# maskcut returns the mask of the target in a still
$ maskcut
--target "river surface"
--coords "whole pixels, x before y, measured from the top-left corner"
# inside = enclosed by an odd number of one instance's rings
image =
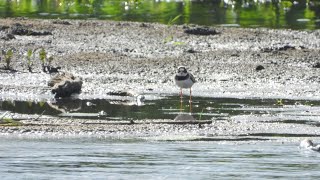
[[[300,29],[319,29],[320,25],[320,2],[315,0],[301,0],[297,1],[291,0],[245,0],[241,1],[235,0],[89,0],[53,0],[49,1],[29,0],[10,1],[6,0],[0,0],[0,17],[19,17],[42,18],[95,19],[148,22],[157,22],[165,24],[196,24],[212,26],[213,25],[249,27],[285,28]]]
[[[64,137],[41,137],[13,136],[8,135],[0,137],[0,179],[135,179],[267,179],[277,178],[290,179],[320,178],[319,163],[320,153],[299,148],[299,142],[263,141],[227,141],[223,140],[211,141],[169,141],[165,139],[131,139],[112,137],[114,138]],[[104,110],[107,114],[100,120],[119,119],[173,118],[179,114],[190,114],[190,108],[185,97],[181,111],[178,97],[167,97],[156,100],[147,100],[141,104],[131,104],[126,101],[112,101],[104,99],[78,100],[72,99],[53,102],[1,101],[0,108],[2,112],[24,115],[30,115],[42,113],[53,116],[80,116],[77,118],[97,118],[98,112]],[[318,126],[319,122],[319,101],[295,100],[215,98],[194,97],[192,113],[194,119],[210,119],[215,120],[242,117],[247,120],[252,114],[254,119],[269,122],[308,124]],[[67,112],[62,113],[53,105]],[[70,113],[71,109],[76,109],[77,113]],[[86,102],[92,102],[91,106]]]
[[[130,140],[78,138],[70,139],[34,139],[12,138],[0,138],[0,173],[1,179],[110,179],[221,179],[272,179],[276,178],[291,179],[311,179],[320,177],[319,153],[299,149],[297,144],[290,143],[286,144],[267,142],[243,143],[244,144],[217,142],[159,142]]]

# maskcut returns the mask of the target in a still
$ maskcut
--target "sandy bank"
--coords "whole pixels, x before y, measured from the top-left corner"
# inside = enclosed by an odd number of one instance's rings
[[[253,98],[272,98],[319,99],[320,95],[319,84],[319,66],[320,31],[302,31],[265,29],[261,28],[253,29],[213,27],[218,33],[211,35],[195,35],[186,33],[185,30],[195,28],[193,25],[169,26],[158,24],[89,20],[91,21],[79,20],[48,20],[26,19],[0,19],[0,45],[5,49],[14,48],[14,57],[10,66],[18,72],[13,73],[5,70],[0,70],[0,99],[46,100],[53,98],[47,85],[50,75],[42,72],[39,59],[36,55],[33,60],[33,74],[27,71],[26,53],[28,49],[44,48],[54,58],[52,66],[62,66],[62,71],[67,71],[83,78],[84,84],[79,98],[111,98],[106,94],[111,91],[133,91],[139,94],[160,94],[168,95],[177,94],[178,90],[172,80],[176,67],[183,64],[195,75],[197,82],[194,86],[193,91],[195,96]],[[41,121],[42,125],[38,125],[2,128],[2,134],[17,132],[21,134],[32,132],[76,133],[81,132],[92,134],[100,131],[96,128],[102,128],[103,134],[111,134],[118,133],[130,136],[134,130],[136,136],[146,136],[155,129],[160,129],[159,134],[183,134],[212,136],[236,136],[255,133],[302,133],[309,128],[312,135],[319,135],[318,131],[306,125],[302,125],[297,128],[291,124],[266,124],[254,122],[248,122],[239,124],[232,122],[225,122],[227,125],[213,123],[200,128],[196,125],[149,125],[145,123],[138,125],[76,125],[70,122],[68,126],[61,126],[59,119],[52,124],[48,125],[48,121]],[[44,34],[32,35],[28,34],[22,35],[13,34],[12,29],[18,24],[33,32],[50,32]],[[0,67],[5,64],[2,58]],[[303,131],[295,131],[302,127]],[[261,65],[263,69],[256,69]],[[236,129],[241,126],[241,131]],[[216,130],[221,127],[221,131]]]

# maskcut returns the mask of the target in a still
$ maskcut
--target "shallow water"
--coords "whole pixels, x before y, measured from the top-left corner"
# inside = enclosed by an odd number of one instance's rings
[[[213,141],[179,141],[148,139],[104,138],[38,137],[1,136],[0,141],[0,169],[1,179],[76,179],[80,178],[89,179],[208,179],[216,178],[221,179],[272,179],[276,178],[291,179],[305,179],[305,177],[316,178],[320,177],[318,158],[320,158],[320,153],[299,149],[297,143],[287,142],[285,143],[247,139],[241,141],[233,139],[217,139]],[[25,116],[39,114],[54,116],[67,116],[81,118],[99,118],[104,121],[119,119],[159,119],[164,118],[173,119],[180,115],[190,115],[190,105],[185,96],[181,111],[179,97],[170,96],[151,100],[147,97],[145,102],[136,103],[136,99],[126,100],[89,99],[91,100],[69,99],[45,102],[9,101],[0,101],[0,112],[8,112],[14,116],[18,115]],[[222,120],[235,119],[248,121],[253,120],[268,123],[274,122],[319,125],[320,101],[263,99],[206,98],[202,97],[194,97],[190,116],[197,120],[203,119]],[[258,136],[283,136],[274,134],[254,134]],[[99,111],[105,111],[106,115],[100,116]],[[294,137],[294,134],[286,134],[290,137]]]
[[[315,178],[320,177],[319,167],[319,163],[320,154],[315,152],[300,150],[297,144],[283,144],[267,142],[260,142],[249,144],[220,143],[198,142],[155,142],[128,140],[96,139],[32,139],[0,138],[0,169],[1,179],[53,179],[62,179],[67,178],[76,179],[80,177],[86,179],[96,179],[98,178],[109,179],[210,179],[214,178],[221,179],[275,179],[273,178],[296,179]]]
[[[191,118],[195,120],[226,120],[230,119],[245,120],[251,120],[269,122],[294,123],[301,124],[311,124],[316,126],[320,126],[320,101],[297,100],[283,99],[247,99],[223,98],[193,97],[191,105],[187,96],[183,97],[183,102],[181,105],[179,96],[169,96],[154,98],[149,98],[147,94],[144,101],[135,97],[127,98],[116,98],[116,100],[108,99],[57,99],[49,101],[12,101],[0,100],[0,114],[7,112],[8,116],[10,114],[15,118],[19,119],[19,115],[26,117],[34,115],[39,116],[67,117],[74,118],[95,119],[106,120],[133,120],[156,119],[164,119]]]
[[[170,0],[97,0],[87,1],[81,0],[77,1],[71,0],[60,1],[56,0],[48,1],[26,0],[14,1],[0,0],[0,17],[19,17],[44,18],[60,18],[83,19],[103,19],[146,22],[158,22],[166,24],[189,24],[214,25],[250,27],[290,28],[297,29],[318,29],[320,26],[320,9],[319,2],[314,0],[291,1],[287,0],[278,1],[264,0],[248,0],[244,1],[228,0]],[[170,21],[179,15],[182,16],[175,21]]]

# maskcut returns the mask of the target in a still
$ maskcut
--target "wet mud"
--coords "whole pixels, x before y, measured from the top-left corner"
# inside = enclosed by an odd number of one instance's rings
[[[202,27],[194,25],[166,25],[150,23],[123,22],[90,20],[45,20],[14,18],[1,19],[0,38],[1,47],[5,50],[14,49],[14,54],[10,64],[11,70],[6,70],[3,57],[0,62],[0,100],[15,101],[51,101],[53,96],[47,84],[53,74],[42,72],[42,65],[39,59],[39,49],[44,48],[48,55],[53,57],[52,67],[61,67],[60,71],[71,73],[82,78],[83,82],[81,93],[74,99],[128,99],[144,95],[148,101],[168,96],[178,96],[179,89],[174,85],[173,77],[178,66],[183,65],[195,76],[197,82],[193,87],[193,95],[197,97],[219,98],[264,99],[319,100],[319,62],[320,30],[309,31],[281,30],[260,28],[252,29],[217,27]],[[42,117],[37,119],[38,125],[25,125],[14,127],[7,126],[2,128],[2,134],[13,133],[24,134],[29,132],[68,134],[90,134],[98,132],[99,135],[114,135],[119,133],[125,136],[144,137],[172,136],[208,134],[231,137],[245,134],[264,133],[273,132],[279,134],[295,132],[306,134],[318,135],[318,131],[308,124],[272,123],[266,123],[256,122],[254,117],[240,116],[245,120],[235,121],[228,119],[200,126],[197,124],[181,125],[161,123],[155,124],[97,125],[84,124],[66,117],[46,119]],[[30,48],[35,52],[32,58],[32,73],[28,72],[27,52]],[[39,34],[12,33],[12,29],[17,28],[22,32],[39,32]],[[213,33],[188,33],[187,29],[202,32],[215,32]],[[129,94],[132,96],[119,96],[113,91],[122,94]],[[145,119],[144,122],[162,120],[158,119]],[[183,92],[188,96],[188,91]],[[253,119],[249,123],[247,119]]]

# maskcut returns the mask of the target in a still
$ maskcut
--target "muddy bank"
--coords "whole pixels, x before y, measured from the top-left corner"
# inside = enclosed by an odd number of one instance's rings
[[[14,57],[11,66],[19,72],[11,73],[1,70],[0,89],[2,98],[10,97],[14,94],[12,98],[38,98],[48,94],[47,82],[51,75],[41,73],[41,66],[37,51],[33,61],[33,73],[28,73],[27,68],[26,53],[28,49],[44,48],[50,56],[54,57],[52,65],[62,67],[61,71],[71,72],[83,78],[84,82],[81,96],[88,97],[102,97],[108,92],[116,90],[131,90],[141,93],[155,93],[176,94],[177,90],[172,80],[176,67],[184,64],[195,76],[198,82],[193,88],[195,96],[228,97],[254,97],[309,98],[313,99],[319,97],[319,70],[317,65],[319,61],[320,31],[295,31],[291,30],[253,29],[211,27],[218,33],[206,35],[197,35],[185,33],[187,28],[193,28],[192,25],[178,26],[170,26],[155,24],[126,22],[69,20],[65,23],[55,20],[5,19],[1,19],[2,28],[0,32],[0,37],[5,37],[12,33],[12,28],[18,24],[33,32],[39,32],[42,35],[22,34],[13,34],[14,38],[9,40],[2,38],[0,42],[2,48],[15,48]],[[44,36],[40,32],[47,32]],[[257,66],[263,66],[262,70]]]
[[[146,120],[124,121],[111,121],[91,120],[59,118],[48,118],[35,121],[33,120],[25,120],[19,121],[24,124],[20,126],[3,126],[0,130],[0,135],[6,137],[50,138],[86,137],[106,138],[127,139],[153,140],[166,141],[216,141],[230,141],[234,142],[263,141],[299,142],[307,137],[313,139],[319,139],[320,131],[318,127],[307,125],[302,125],[279,123],[268,123],[256,121],[233,118],[229,120],[211,121],[206,120],[198,121],[173,122],[172,120]]]
[[[32,67],[33,73],[28,72],[26,56],[28,49],[34,50],[44,48],[48,54],[54,58],[51,64],[55,67],[60,66],[62,71],[70,72],[83,79],[82,91],[78,98],[113,98],[109,93],[116,91],[129,91],[135,94],[171,95],[178,94],[178,90],[175,86],[172,79],[176,68],[180,65],[185,65],[194,75],[197,81],[193,88],[193,94],[197,96],[220,97],[255,98],[319,99],[319,65],[320,31],[302,31],[265,29],[261,28],[251,29],[216,27],[204,28],[191,25],[169,26],[158,24],[88,20],[36,20],[20,18],[16,19],[0,19],[0,42],[2,49],[14,48],[14,55],[10,65],[14,72],[0,68],[0,98],[12,100],[47,100],[53,97],[47,84],[51,75],[43,72],[37,50],[32,58]],[[227,121],[225,126],[221,124],[210,124],[200,128],[196,125],[149,124],[129,125],[77,125],[71,122],[67,127],[60,125],[69,119],[57,119],[50,124],[47,120],[39,120],[43,125],[31,125],[16,127],[5,127],[1,129],[2,134],[13,133],[23,134],[33,132],[40,133],[76,134],[81,131],[88,134],[101,132],[97,128],[102,128],[102,134],[122,134],[130,136],[132,130],[136,136],[146,136],[156,128],[160,129],[159,134],[184,134],[188,131],[191,135],[208,134],[215,136],[239,136],[245,134],[274,132],[279,134],[291,132],[305,134],[305,128],[309,128],[312,135],[319,135],[318,131],[306,125],[302,125],[297,128],[290,125],[263,124],[261,128],[253,129],[247,126],[251,125],[259,127],[259,123],[253,121],[239,124]],[[0,66],[4,67],[5,63],[2,57]],[[225,127],[220,131],[216,130],[220,127]],[[238,132],[237,127],[242,127]],[[200,34],[195,33],[198,29]],[[211,33],[202,33],[206,31]]]

